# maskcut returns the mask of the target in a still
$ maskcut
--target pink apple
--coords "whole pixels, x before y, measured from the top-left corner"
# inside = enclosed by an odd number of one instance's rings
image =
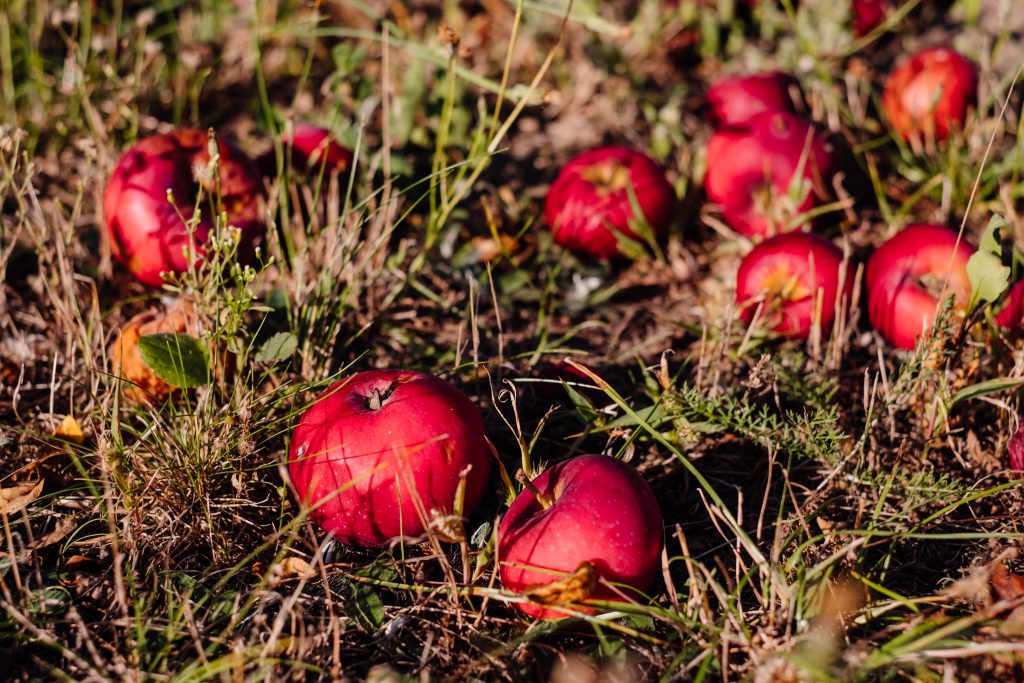
[[[492,457],[480,413],[473,403],[453,386],[428,373],[402,370],[380,370],[360,373],[334,384],[303,414],[292,435],[289,458],[290,477],[303,504],[311,506],[310,516],[317,524],[343,542],[365,546],[379,546],[401,536],[414,537],[423,533],[432,519],[453,512],[461,479],[465,475],[464,514],[469,515],[485,492]]]
[[[962,129],[966,122],[969,111],[977,105],[978,73],[974,63],[950,48],[937,47],[919,51],[898,65],[889,75],[882,100],[882,106],[895,132],[908,141],[919,145],[945,140],[953,131]]]
[[[619,460],[603,455],[583,455],[551,467],[533,480],[532,485],[545,499],[542,503],[528,487],[515,499],[499,526],[497,544],[500,579],[506,590],[526,593],[572,574],[585,562],[591,563],[601,580],[622,585],[619,590],[630,597],[649,588],[659,570],[662,539],[662,518],[658,504],[648,484],[633,468]],[[530,602],[518,604],[527,615],[544,618],[559,618],[568,614],[556,606]],[[622,600],[621,595],[599,582],[590,597],[605,600]]]
[[[708,90],[705,100],[708,110],[708,118],[714,127],[728,127],[745,125],[756,115],[766,112],[782,111],[793,114],[797,113],[796,103],[802,99],[798,82],[791,75],[778,71],[768,71],[745,76],[737,76],[727,77],[718,81]]]
[[[240,231],[238,255],[242,261],[250,258],[265,229],[259,214],[263,186],[249,158],[232,145],[219,139],[219,178],[201,181],[207,193],[200,205],[202,213],[192,239],[185,222],[193,217],[199,185],[194,177],[201,174],[209,162],[208,133],[199,130],[182,129],[143,139],[121,157],[105,190],[103,204],[113,255],[140,281],[153,287],[163,283],[162,272],[179,273],[188,269],[191,251],[201,260],[205,250],[204,246],[214,225],[208,198],[218,192],[230,225]],[[174,204],[168,200],[168,191],[173,192]]]
[[[675,200],[674,191],[660,166],[646,155],[624,147],[607,147],[588,151],[575,157],[563,168],[550,189],[545,203],[545,216],[556,243],[569,249],[605,259],[611,259],[622,255],[619,246],[619,236],[634,240],[641,239],[633,227],[637,220],[630,197],[631,190],[645,220],[656,236],[664,233],[670,222]]]
[[[843,254],[832,242],[816,234],[788,233],[770,238],[758,244],[743,258],[737,276],[736,299],[745,322],[749,325],[760,307],[760,319],[777,334],[805,340],[811,332],[814,321],[818,320],[823,331],[828,332],[832,325],[837,307],[849,305],[852,289],[850,275],[842,276]]]
[[[928,224],[914,224],[902,230],[879,247],[869,259],[865,280],[868,296],[868,311],[871,324],[896,348],[913,349],[920,337],[928,332],[933,324],[943,298],[953,296],[955,306],[961,307],[967,304],[971,288],[966,269],[967,261],[976,249],[962,239],[958,241],[958,233],[944,226]]]
[[[713,135],[707,147],[707,169],[703,185],[709,200],[720,206],[725,221],[737,232],[751,236],[774,234],[785,230],[793,218],[804,214],[825,202],[829,198],[834,164],[832,145],[808,122],[789,113],[776,111],[756,114],[744,127],[721,129]],[[790,190],[794,177],[799,178],[797,192],[791,197]]]
[[[1024,425],[1021,425],[1010,439],[1007,446],[1009,465],[1010,469],[1018,473],[1024,472]]]

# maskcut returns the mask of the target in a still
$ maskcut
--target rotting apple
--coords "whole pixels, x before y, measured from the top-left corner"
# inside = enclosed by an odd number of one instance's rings
[[[769,238],[758,244],[743,258],[737,274],[736,298],[742,318],[749,325],[757,314],[774,333],[792,338],[807,339],[816,321],[824,332],[830,330],[837,311],[849,305],[852,291],[852,279],[843,270],[843,253],[833,243],[820,235],[807,233],[788,233]]]
[[[161,273],[179,273],[189,269],[191,254],[201,260],[214,223],[210,205],[210,197],[219,197],[221,207],[227,214],[229,224],[238,230],[238,258],[243,261],[250,258],[265,229],[260,217],[262,183],[250,159],[233,145],[218,139],[218,178],[208,177],[210,139],[206,132],[193,129],[181,129],[143,139],[121,157],[105,189],[103,206],[113,254],[138,280],[152,287],[163,284]],[[191,236],[186,222],[194,219],[197,194],[201,186],[205,191],[197,224]]]
[[[611,259],[623,255],[619,243],[621,238],[641,240],[635,228],[639,219],[633,211],[633,198],[643,214],[643,219],[656,236],[662,234],[670,223],[676,196],[661,167],[646,155],[626,147],[606,147],[587,151],[575,157],[563,167],[548,193],[545,205],[545,216],[556,243],[569,249],[604,259]]]
[[[976,250],[953,230],[944,226],[929,224],[915,224],[907,227],[880,246],[871,256],[868,262],[865,280],[868,296],[868,309],[871,325],[898,349],[913,349],[920,337],[931,329],[941,304],[946,297],[953,296],[955,307],[962,307],[968,303],[971,287],[966,268],[968,260]]]
[[[791,75],[778,71],[767,71],[744,76],[727,77],[718,81],[708,89],[705,100],[708,119],[714,127],[728,127],[745,125],[756,115],[766,112],[780,111],[797,114],[798,103],[803,102],[798,81]]]
[[[139,346],[140,337],[155,334],[198,334],[199,317],[195,307],[186,299],[179,299],[165,308],[152,307],[134,316],[119,328],[117,335],[108,350],[113,375],[127,382],[121,394],[130,401],[141,404],[159,403],[169,397],[176,390],[169,383],[162,379],[143,361]]]
[[[319,172],[322,165],[328,174],[332,172],[344,173],[351,167],[354,157],[352,151],[337,142],[328,129],[308,124],[296,124],[291,133],[284,136],[284,142],[292,151],[293,162],[299,169]]]
[[[829,197],[834,162],[832,145],[808,122],[791,114],[775,111],[755,115],[745,126],[721,129],[714,134],[708,144],[704,185],[708,199],[720,207],[725,220],[735,231],[748,236],[769,235],[795,228],[792,220],[819,206]]]
[[[345,543],[371,547],[380,546],[400,537],[418,537],[435,522],[442,522],[459,509],[467,516],[481,499],[488,481],[491,452],[479,410],[464,394],[450,384],[429,373],[404,370],[379,370],[359,373],[332,385],[302,416],[292,435],[289,456],[289,474],[301,502],[310,507],[310,517],[324,530]]]
[[[888,0],[852,0],[851,7],[854,33],[858,36],[863,36],[869,33],[883,22],[887,13],[889,4]]]
[[[895,132],[918,149],[946,139],[951,133],[964,127],[969,113],[977,104],[978,72],[974,63],[956,51],[943,47],[934,47],[919,51],[894,68],[887,80],[882,100],[882,107]]]
[[[583,455],[557,464],[536,477],[514,501],[500,523],[497,540],[500,580],[506,590],[524,593],[531,601],[516,604],[530,617],[559,618],[569,614],[558,606],[573,603],[572,610],[593,613],[594,608],[576,604],[586,599],[623,600],[649,588],[659,569],[662,540],[662,517],[656,498],[644,478],[632,467],[614,458],[601,455]]]

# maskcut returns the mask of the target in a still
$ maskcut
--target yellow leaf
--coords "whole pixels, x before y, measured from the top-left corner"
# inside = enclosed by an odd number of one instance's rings
[[[84,442],[84,434],[78,422],[71,415],[67,415],[61,424],[52,434],[55,437],[80,445]]]

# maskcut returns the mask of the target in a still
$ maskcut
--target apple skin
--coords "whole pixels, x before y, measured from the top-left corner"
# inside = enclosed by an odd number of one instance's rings
[[[966,305],[971,288],[966,269],[967,261],[976,249],[962,239],[957,245],[957,232],[944,226],[929,224],[915,224],[907,227],[880,246],[869,259],[865,279],[868,295],[868,311],[871,325],[898,349],[914,349],[919,337],[932,327],[940,302],[935,289],[945,284],[947,295],[953,295],[957,306]],[[932,287],[925,286],[920,278],[930,278]]]
[[[1002,305],[994,317],[996,323],[1002,327],[1012,331],[1020,331],[1024,324],[1024,280],[1020,280],[1011,286]]]
[[[894,131],[904,139],[920,145],[932,141],[939,142],[947,138],[953,131],[962,129],[970,112],[977,104],[978,72],[974,63],[956,51],[942,47],[921,50],[899,64],[888,77],[882,99],[882,107]]]
[[[607,581],[624,584],[638,591],[648,590],[659,570],[662,541],[662,516],[656,499],[648,484],[635,469],[619,460],[604,455],[582,455],[553,466],[531,482],[553,504],[546,511],[530,490],[526,489],[515,499],[499,525],[497,541],[500,580],[505,589],[518,592],[564,578],[555,572],[571,575],[584,561],[593,563],[599,576]],[[557,607],[524,602],[516,604],[530,617],[559,618],[568,614]],[[591,598],[621,601],[621,596],[599,583]],[[591,608],[578,610],[593,613]]]
[[[291,147],[294,163],[299,168],[319,172],[321,165],[324,165],[326,174],[335,171],[343,174],[351,167],[354,157],[352,152],[335,140],[328,129],[308,124],[296,124],[291,134],[284,137],[285,145]]]
[[[852,0],[851,9],[854,33],[858,36],[863,36],[869,33],[883,22],[887,14],[889,2],[888,0]]]
[[[757,311],[760,299],[767,289],[767,299],[761,307],[761,316],[776,334],[797,339],[808,339],[815,317],[819,290],[821,303],[820,320],[821,328],[827,332],[834,321],[837,300],[842,296],[848,306],[852,292],[851,277],[842,278],[843,253],[833,243],[820,235],[794,232],[771,237],[756,245],[742,260],[737,276],[736,300],[745,323],[749,325]],[[781,293],[782,288],[791,290],[786,296]]]
[[[193,176],[194,168],[202,168],[209,163],[208,133],[193,129],[180,129],[166,134],[159,134],[143,139],[121,157],[105,189],[103,204],[113,254],[141,283],[156,287],[162,284],[161,272],[185,272],[190,265],[185,250],[191,240],[185,223],[194,215],[195,200],[199,187]],[[248,260],[266,231],[259,214],[264,187],[252,162],[244,153],[225,141],[219,140],[219,191],[229,224],[239,229],[238,258],[243,261]],[[215,188],[213,183],[205,183],[206,191],[202,204],[202,216],[195,230],[194,247],[198,258],[202,258],[204,246],[215,224],[209,210],[208,198]],[[174,206],[167,200],[168,189],[174,194]]]
[[[779,232],[781,227],[757,196],[785,197],[803,159],[802,178],[812,186],[793,211],[799,216],[826,201],[834,164],[832,145],[808,122],[791,114],[775,111],[755,115],[745,126],[718,130],[712,137],[707,146],[707,171],[703,182],[708,200],[720,206],[725,221],[736,231],[746,236],[764,236]]]
[[[1010,469],[1017,473],[1024,472],[1024,425],[1021,425],[1014,434],[1009,441],[1007,446],[1009,465]]]
[[[675,202],[675,193],[665,176],[664,170],[648,156],[626,147],[605,147],[587,151],[573,158],[563,167],[548,193],[545,205],[545,217],[556,243],[568,249],[603,259],[612,259],[621,256],[616,233],[635,240],[640,239],[630,226],[634,216],[628,189],[631,184],[638,204],[655,235],[663,234],[670,223]]]
[[[378,370],[359,373],[332,385],[302,416],[293,432],[289,454],[289,475],[303,505],[314,506],[309,515],[320,527],[344,543],[375,548],[401,536],[417,536],[425,532],[424,517],[430,518],[434,509],[451,515],[462,472],[467,469],[463,515],[469,515],[485,493],[492,458],[480,412],[464,394],[448,383],[428,373],[404,370]],[[370,405],[375,390],[385,397],[376,411]]]
[[[769,71],[743,76],[734,76],[721,79],[709,88],[705,100],[709,122],[717,128],[747,125],[754,116],[766,112],[780,111],[798,114],[795,102],[801,99],[799,83],[793,76],[779,71]]]

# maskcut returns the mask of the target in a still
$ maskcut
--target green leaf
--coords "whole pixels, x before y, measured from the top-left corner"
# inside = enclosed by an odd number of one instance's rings
[[[255,357],[256,362],[277,362],[290,358],[294,353],[297,347],[298,343],[297,337],[290,332],[280,332],[269,338],[260,348]]]
[[[989,395],[1024,385],[1024,378],[1018,378],[1000,377],[973,384],[960,390],[951,398],[950,406],[955,405],[960,402]]]
[[[562,384],[579,415],[585,424],[594,424],[598,419],[598,413],[589,399],[578,391],[568,383],[563,380]]]
[[[142,336],[138,345],[143,361],[159,377],[173,386],[188,388],[202,386],[210,382],[210,351],[206,344],[187,334],[154,334]]]
[[[382,627],[385,617],[385,609],[382,601],[372,584],[356,581],[352,581],[353,592],[350,597],[344,601],[344,609],[347,615],[351,618],[365,631],[369,633],[374,633]],[[394,581],[398,576],[392,568],[372,565],[355,573],[360,576],[377,581]]]
[[[1000,215],[994,215],[990,220],[980,241],[979,248],[968,260],[966,270],[971,286],[971,294],[970,309],[974,308],[980,303],[991,303],[997,301],[1010,285],[1011,268],[1003,264],[1002,249],[998,233],[1007,223]]]

